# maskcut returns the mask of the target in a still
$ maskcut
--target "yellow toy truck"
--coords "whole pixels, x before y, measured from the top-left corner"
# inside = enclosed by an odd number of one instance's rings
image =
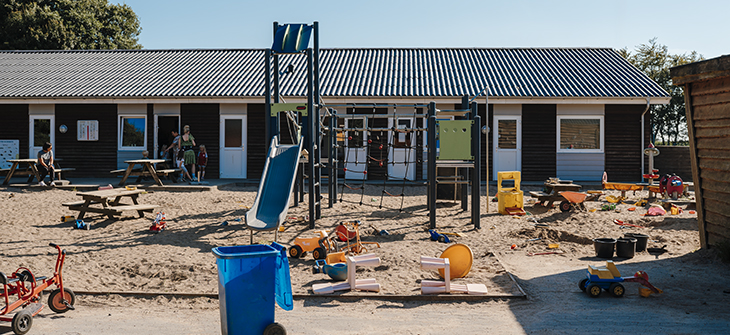
[[[339,247],[335,241],[333,241],[331,236],[325,231],[320,230],[315,232],[320,236],[318,237],[311,237],[307,238],[297,237],[294,242],[294,245],[289,248],[289,256],[293,258],[300,258],[305,256],[307,252],[312,252],[312,256],[317,260],[325,259],[329,252],[339,252]]]

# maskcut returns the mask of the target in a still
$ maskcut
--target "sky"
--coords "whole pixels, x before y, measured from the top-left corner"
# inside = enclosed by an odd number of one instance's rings
[[[237,0],[112,0],[108,2],[128,4],[140,19],[142,30],[138,40],[144,49],[229,49],[268,48],[272,45],[273,24],[319,22],[320,48],[423,47],[607,47],[617,49],[626,48],[631,51],[655,38],[675,55],[696,51],[707,59],[730,54],[730,25],[727,21],[730,10],[730,1],[676,0],[588,0],[574,1],[550,0],[538,1],[516,0],[491,1],[487,0],[423,0],[419,1],[383,0],[350,1],[346,0]]]

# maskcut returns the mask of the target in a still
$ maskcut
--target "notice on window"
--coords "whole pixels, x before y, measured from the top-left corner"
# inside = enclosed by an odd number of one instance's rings
[[[98,141],[99,129],[98,124],[98,120],[77,120],[77,141]]]

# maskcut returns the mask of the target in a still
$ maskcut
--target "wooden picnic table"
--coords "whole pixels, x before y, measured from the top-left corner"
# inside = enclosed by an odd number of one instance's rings
[[[106,214],[110,219],[117,215],[121,215],[122,211],[129,210],[137,210],[139,217],[144,217],[144,212],[152,212],[157,205],[143,204],[139,204],[137,200],[138,196],[145,191],[141,189],[114,188],[101,190],[76,193],[83,199],[79,201],[62,204],[67,207],[71,210],[80,211],[76,219],[82,220],[87,212]],[[121,203],[121,200],[126,197],[131,198],[133,204],[127,204]]]
[[[582,185],[575,184],[571,181],[553,181],[549,180],[544,183],[545,191],[538,192],[536,191],[529,192],[532,197],[538,199],[538,203],[546,207],[551,207],[555,201],[562,201],[566,199],[559,192],[566,191],[577,192],[581,189]]]
[[[128,177],[131,175],[140,176],[150,175],[154,180],[157,185],[162,186],[164,185],[158,175],[158,171],[156,171],[154,164],[163,163],[167,161],[164,159],[136,159],[132,160],[123,161],[128,164],[127,170],[115,170],[110,172],[117,174],[123,171],[124,173],[123,177],[118,186],[124,186]],[[142,166],[142,171],[134,171],[134,167],[138,164]],[[164,173],[172,173],[165,170]]]
[[[32,178],[36,178],[40,182],[40,177],[39,172],[36,165],[38,159],[12,159],[7,161],[13,163],[11,167],[7,173],[2,185],[8,185],[10,180],[15,173],[17,169],[20,164],[24,164],[28,165],[30,172],[31,176],[29,178],[29,184],[32,180]]]

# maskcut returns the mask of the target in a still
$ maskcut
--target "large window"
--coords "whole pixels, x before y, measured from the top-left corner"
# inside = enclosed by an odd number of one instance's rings
[[[120,116],[119,143],[119,150],[146,150],[146,116]]]
[[[603,116],[558,116],[558,128],[557,132],[558,142],[558,152],[594,152],[596,153],[603,152]]]

